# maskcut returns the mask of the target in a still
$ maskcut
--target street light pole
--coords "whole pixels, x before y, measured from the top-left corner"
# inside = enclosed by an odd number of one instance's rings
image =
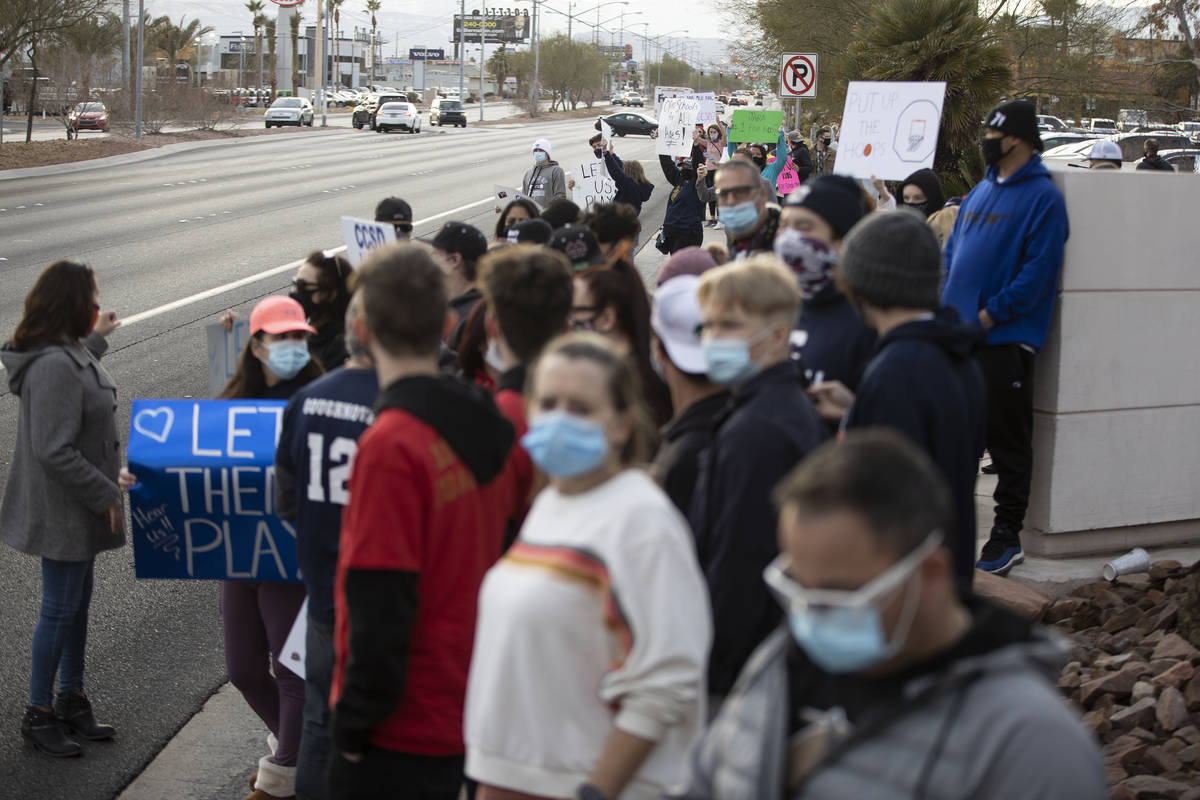
[[[465,0],[460,0],[459,55],[460,68],[459,85],[459,103],[465,103],[466,98],[464,94],[465,72]]]
[[[143,102],[143,71],[142,67],[144,55],[144,36],[145,32],[144,19],[144,0],[139,0],[138,7],[138,36],[135,109],[135,139],[141,140],[143,133],[142,128]]]

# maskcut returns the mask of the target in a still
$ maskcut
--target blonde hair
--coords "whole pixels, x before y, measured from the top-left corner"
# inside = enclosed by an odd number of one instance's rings
[[[928,223],[936,234],[940,245],[943,249],[956,221],[959,211],[959,206],[946,206],[928,217]]]
[[[711,255],[718,266],[726,264],[729,260],[729,252],[725,245],[718,242],[711,242],[705,244],[703,248]]]
[[[644,168],[639,161],[631,159],[624,163],[624,170],[627,176],[640,185],[648,185],[650,182],[646,175]]]
[[[794,322],[799,313],[801,297],[795,275],[773,255],[759,254],[748,259],[729,263],[707,271],[702,276],[696,293],[701,306],[710,305],[736,309],[752,314],[764,316],[785,316]]]

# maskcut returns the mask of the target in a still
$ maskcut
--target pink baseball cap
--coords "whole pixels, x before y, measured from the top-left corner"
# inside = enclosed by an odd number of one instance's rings
[[[299,302],[287,296],[270,296],[260,301],[253,309],[250,316],[250,334],[254,335],[261,331],[274,335],[297,331],[303,331],[315,334],[317,330],[307,323],[305,312]]]

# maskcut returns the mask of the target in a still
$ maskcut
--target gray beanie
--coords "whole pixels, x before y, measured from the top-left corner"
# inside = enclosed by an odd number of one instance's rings
[[[896,307],[935,310],[939,308],[942,277],[942,260],[937,238],[931,228],[920,216],[905,209],[879,212],[870,215],[852,229],[845,241],[838,270],[844,287],[857,298],[880,308]]]

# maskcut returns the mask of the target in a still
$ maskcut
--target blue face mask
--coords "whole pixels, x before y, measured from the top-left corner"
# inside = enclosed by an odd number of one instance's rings
[[[306,342],[290,339],[286,339],[273,342],[268,345],[269,356],[266,365],[270,371],[283,380],[289,380],[295,377],[309,362],[311,358]]]
[[[528,431],[521,439],[521,443],[538,467],[552,477],[573,478],[592,472],[602,465],[608,453],[608,443],[604,428],[598,423],[561,411],[540,413],[530,423]]]
[[[542,151],[536,151],[534,154],[535,162],[539,164],[545,163],[548,157],[546,153]]]
[[[734,236],[751,231],[759,220],[759,212],[753,201],[747,201],[735,205],[719,208],[719,219]]]
[[[920,593],[918,584],[908,583],[896,630],[889,639],[885,632],[878,600],[911,578],[917,565],[940,544],[940,536],[931,536],[926,542],[881,575],[857,591],[804,590],[782,572],[787,556],[782,556],[766,568],[764,577],[788,612],[789,627],[793,637],[813,662],[828,674],[861,672],[888,661],[902,649],[908,637],[915,616]],[[831,597],[845,598],[838,600],[825,600]]]
[[[703,341],[702,348],[705,359],[707,376],[715,383],[726,386],[740,385],[756,375],[763,368],[751,359],[751,347],[771,332],[769,328],[748,340],[729,338],[722,339],[716,338]]]

